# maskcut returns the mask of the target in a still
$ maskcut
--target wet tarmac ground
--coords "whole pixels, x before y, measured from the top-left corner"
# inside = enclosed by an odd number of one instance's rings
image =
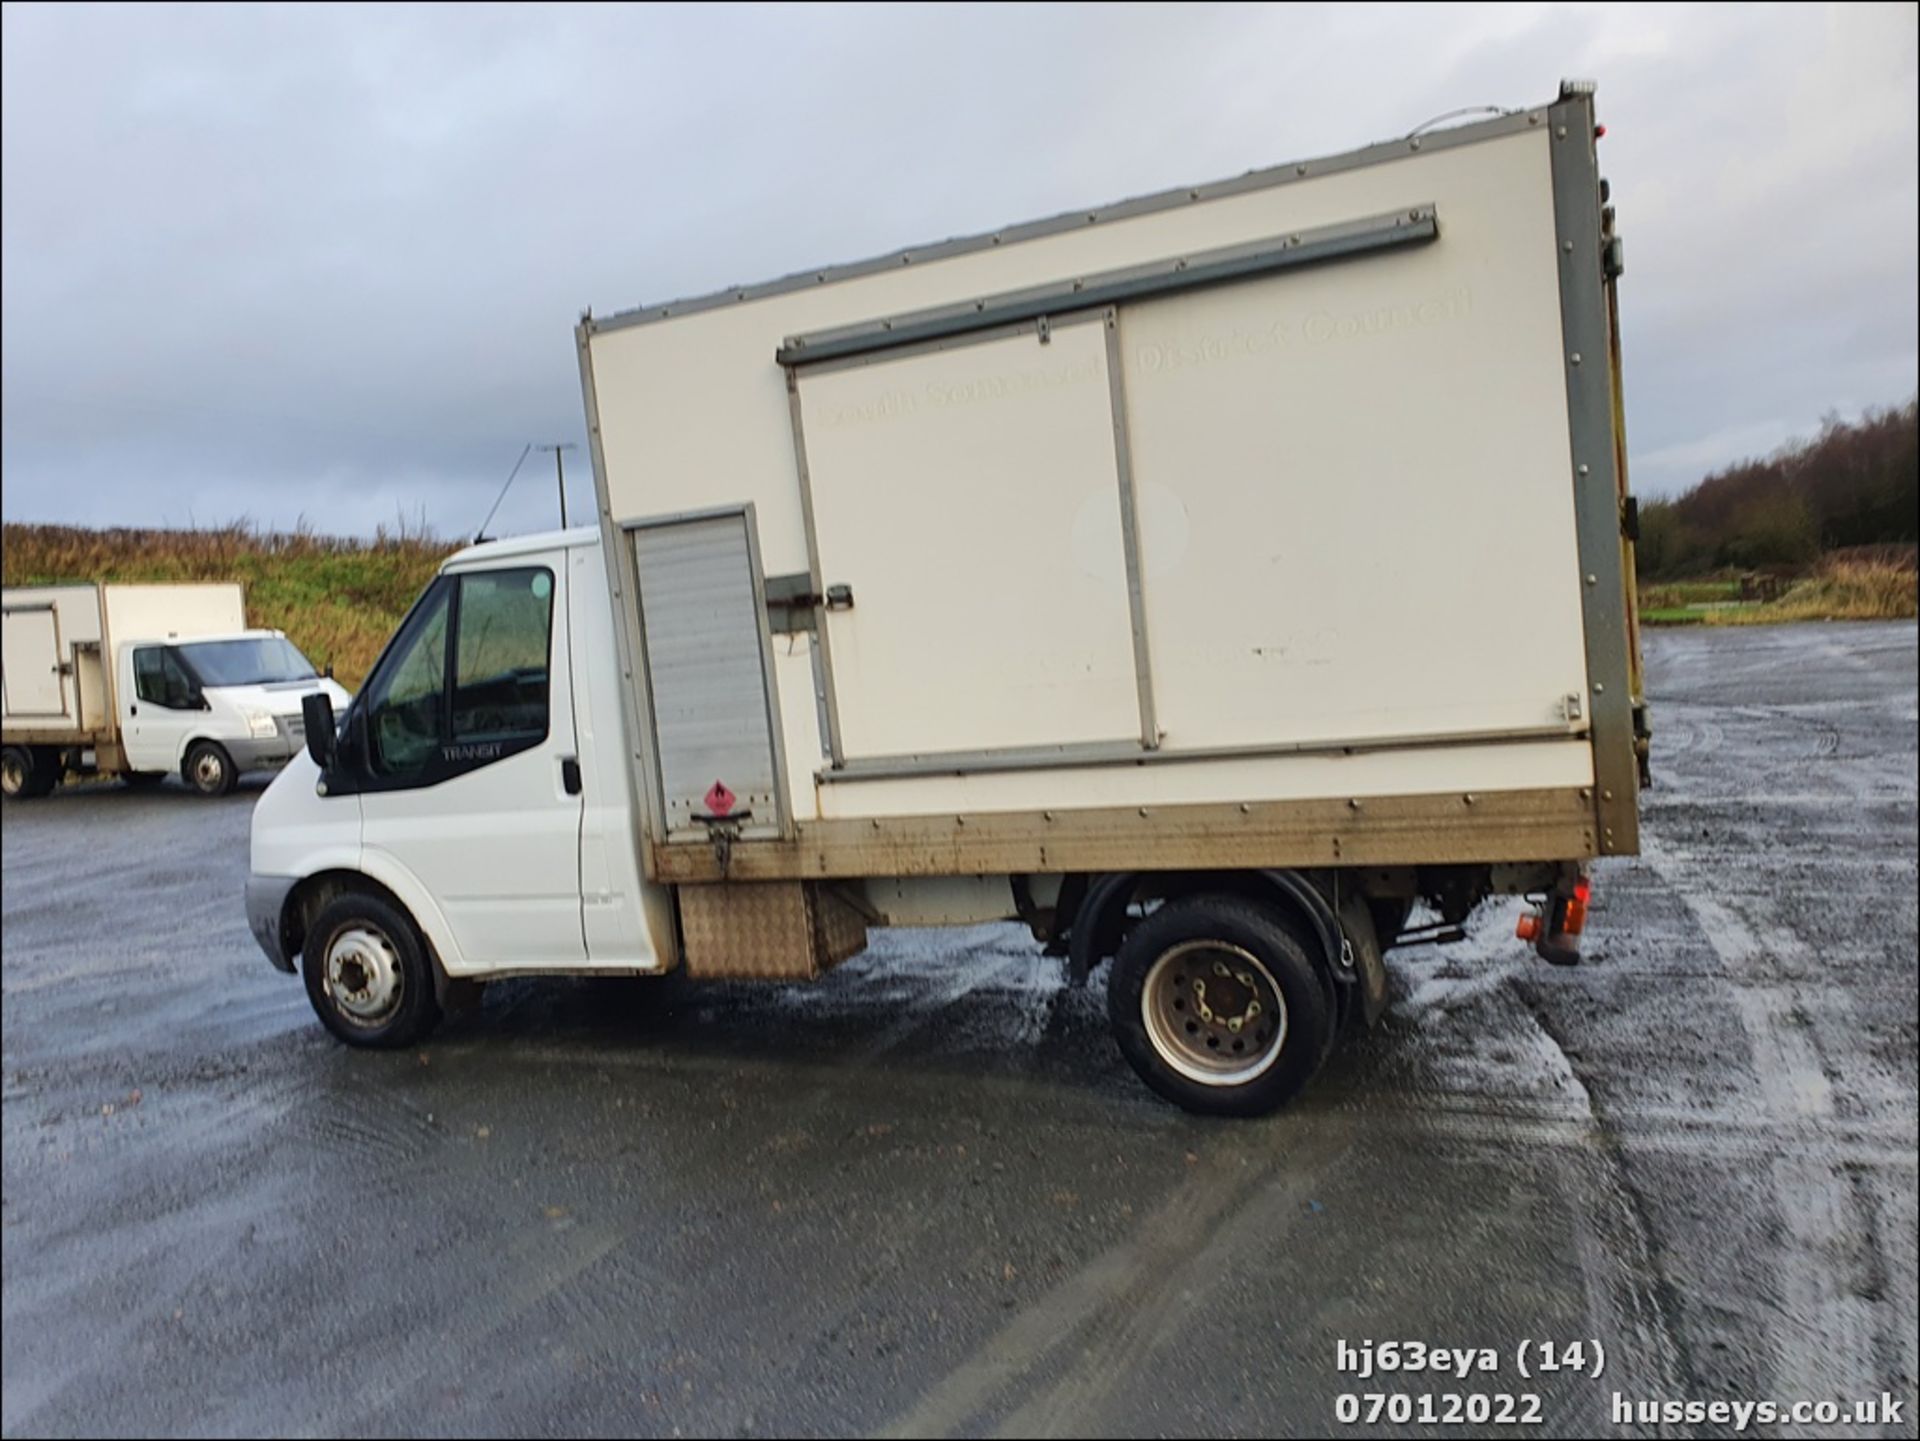
[[[7,808],[4,825],[4,1320],[0,1428],[8,1434],[1325,1434],[1656,1434],[1615,1420],[1614,1400],[1905,1401],[1893,1426],[1756,1427],[1751,1434],[1916,1434],[1916,629],[1910,624],[1658,631],[1646,638],[1659,785],[1645,797],[1646,854],[1600,867],[1585,966],[1550,970],[1510,938],[1517,902],[1489,906],[1468,944],[1392,953],[1395,1001],[1385,1028],[1339,1052],[1301,1103],[1267,1122],[1206,1122],[1165,1107],[1134,1080],[1105,1033],[1102,981],[1075,993],[1018,927],[891,934],[815,987],[704,989],[670,1002],[642,981],[512,982],[407,1053],[350,1053],[322,1033],[296,980],[269,969],[248,935],[240,902],[251,800],[86,787]],[[1444,1416],[1448,1393],[1537,1395],[1537,1425],[1336,1426],[1343,1396],[1398,1392]],[[1372,1339],[1494,1349],[1496,1373],[1342,1375],[1336,1350]],[[1599,1340],[1605,1373],[1517,1368],[1519,1343]]]

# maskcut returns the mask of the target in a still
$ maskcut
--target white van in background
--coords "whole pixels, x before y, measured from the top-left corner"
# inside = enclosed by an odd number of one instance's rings
[[[175,772],[203,795],[225,795],[244,772],[279,767],[304,744],[301,707],[306,696],[320,691],[342,706],[349,693],[317,669],[279,630],[247,629],[241,587],[226,585],[90,585],[8,589],[0,599],[0,694],[4,694],[4,721],[0,733],[0,789],[7,798],[44,796],[68,774],[122,774],[130,785],[151,784]]]
[[[201,794],[218,795],[231,790],[242,773],[280,767],[305,745],[301,706],[306,695],[322,692],[343,708],[350,693],[317,669],[279,630],[251,630],[181,642],[130,642],[119,647],[119,691],[123,698],[122,742],[131,783],[150,782],[176,771]]]

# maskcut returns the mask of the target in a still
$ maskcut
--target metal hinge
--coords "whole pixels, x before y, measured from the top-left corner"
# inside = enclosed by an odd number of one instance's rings
[[[1049,317],[1041,314],[1036,321],[1036,331],[1039,343],[1043,345],[1050,343],[1050,324]]]
[[[1602,251],[1603,274],[1608,281],[1617,280],[1624,272],[1624,251],[1622,238],[1617,235],[1606,238]]]
[[[1569,722],[1579,721],[1583,715],[1583,698],[1579,692],[1567,692],[1562,699],[1562,708],[1565,719]]]

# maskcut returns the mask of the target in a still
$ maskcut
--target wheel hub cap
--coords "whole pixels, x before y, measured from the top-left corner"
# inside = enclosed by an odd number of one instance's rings
[[[1142,1017],[1153,1046],[1167,1064],[1184,1077],[1208,1086],[1244,1085],[1269,1069],[1282,1051],[1288,1030],[1285,1001],[1266,965],[1246,949],[1225,942],[1193,941],[1170,948],[1152,965],[1142,992]]]
[[[338,934],[329,948],[326,959],[326,984],[329,995],[342,1015],[357,1023],[374,1024],[391,1015],[400,1002],[403,984],[398,954],[389,938],[374,929],[357,927]]]

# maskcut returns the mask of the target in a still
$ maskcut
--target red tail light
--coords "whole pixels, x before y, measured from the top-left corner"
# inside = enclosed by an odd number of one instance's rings
[[[1584,876],[1579,879],[1566,903],[1560,928],[1565,934],[1579,935],[1583,930],[1588,911],[1591,892],[1591,881]]]

